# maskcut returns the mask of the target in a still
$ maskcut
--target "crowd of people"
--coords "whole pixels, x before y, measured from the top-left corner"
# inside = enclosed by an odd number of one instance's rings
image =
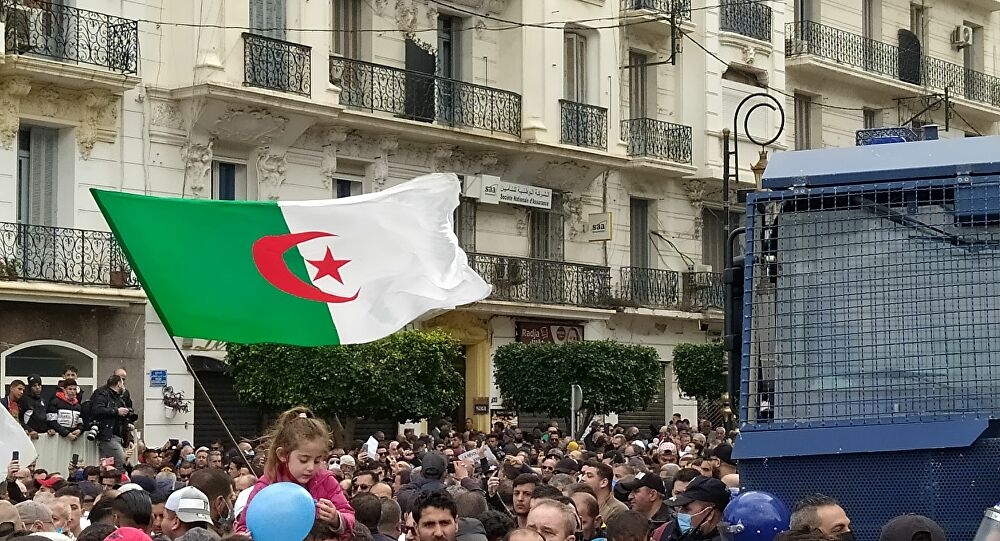
[[[592,422],[578,441],[564,434],[555,423],[527,429],[496,423],[488,433],[475,430],[471,418],[461,428],[444,422],[422,436],[408,430],[394,438],[376,432],[371,441],[340,447],[334,445],[328,425],[303,406],[282,413],[264,438],[225,445],[219,440],[203,446],[173,439],[156,448],[130,441],[129,425],[135,418],[125,387],[126,375],[121,369],[94,393],[89,413],[79,409],[81,399],[73,378],[65,378],[47,405],[40,396],[41,380],[30,377],[18,397],[15,381],[3,403],[33,439],[43,432],[72,438],[94,428],[102,457],[99,464],[68,464],[65,472],[51,472],[12,460],[0,496],[0,541],[54,540],[59,541],[235,540],[276,541],[286,539],[253,531],[254,498],[265,488],[280,481],[294,483],[308,491],[316,508],[307,541],[734,541],[723,514],[741,485],[732,452],[732,434],[705,421],[694,425],[676,413],[665,426],[640,429]],[[778,541],[854,541],[850,518],[835,499],[817,494],[796,503]],[[945,532],[928,518],[908,514],[885,525],[881,541],[945,541]],[[45,425],[41,424],[36,409],[45,409]]]

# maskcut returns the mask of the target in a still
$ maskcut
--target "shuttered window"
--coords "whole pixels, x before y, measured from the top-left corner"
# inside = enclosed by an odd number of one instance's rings
[[[23,223],[34,225],[56,226],[56,199],[57,147],[58,131],[53,129],[37,127],[31,127],[20,130],[19,135],[22,139],[19,144],[22,153],[27,155],[27,166],[26,171],[22,168],[19,184],[19,201],[20,218]]]
[[[529,220],[531,247],[531,257],[535,258],[562,261],[564,257],[564,222],[562,212],[561,194],[553,193],[551,209],[531,209]]]
[[[362,0],[333,0],[333,12],[335,35],[333,41],[333,50],[334,54],[351,59],[360,59],[360,52],[361,6]]]
[[[286,15],[287,11],[286,0],[250,0],[250,24],[252,33],[282,40],[286,40]]]

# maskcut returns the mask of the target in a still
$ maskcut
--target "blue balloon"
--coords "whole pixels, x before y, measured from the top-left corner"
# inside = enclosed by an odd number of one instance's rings
[[[246,512],[246,522],[254,541],[303,541],[311,530],[315,519],[315,503],[309,492],[299,485],[291,482],[280,482],[271,484],[258,492],[250,502]]]

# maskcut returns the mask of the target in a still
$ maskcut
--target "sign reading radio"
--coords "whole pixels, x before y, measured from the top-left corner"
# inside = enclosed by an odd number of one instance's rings
[[[582,340],[584,335],[584,330],[583,326],[577,325],[555,325],[546,323],[526,322],[516,322],[517,341],[522,343],[543,342],[563,343]]]
[[[464,192],[467,197],[476,197],[484,203],[489,203],[493,204],[504,203],[538,208],[551,209],[552,205],[552,189],[501,181],[499,177],[487,175],[479,175],[468,178]]]

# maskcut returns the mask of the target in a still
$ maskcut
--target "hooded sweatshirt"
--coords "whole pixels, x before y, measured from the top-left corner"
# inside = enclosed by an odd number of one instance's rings
[[[65,437],[73,431],[82,428],[81,408],[79,399],[76,397],[70,399],[66,396],[64,391],[58,390],[48,404],[46,418],[49,427],[57,432],[61,436]]]

